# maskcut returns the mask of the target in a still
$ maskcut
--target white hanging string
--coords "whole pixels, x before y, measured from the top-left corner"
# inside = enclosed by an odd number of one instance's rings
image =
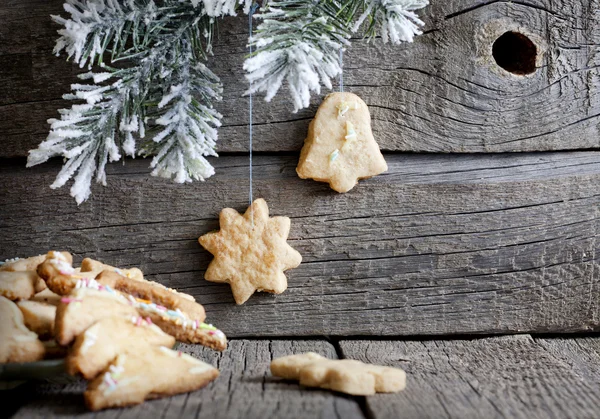
[[[344,54],[343,48],[340,48],[339,53],[339,64],[340,68],[339,85],[340,92],[344,93],[344,89],[343,70],[343,52]]]
[[[253,201],[253,96],[250,88],[249,99],[249,203],[251,214],[252,227],[254,227],[254,217],[252,205]],[[251,38],[253,33],[253,15],[257,8],[259,4],[255,3],[250,7],[249,14],[249,52],[251,55],[253,51]]]

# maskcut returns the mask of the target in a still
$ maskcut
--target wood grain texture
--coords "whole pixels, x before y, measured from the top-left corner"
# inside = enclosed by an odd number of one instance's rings
[[[70,417],[104,419],[120,418],[126,419],[155,417],[166,418],[224,419],[229,418],[251,419],[258,418],[314,418],[357,419],[364,417],[357,402],[350,397],[321,390],[306,390],[293,383],[283,381],[270,375],[269,366],[273,358],[310,351],[319,353],[330,358],[337,358],[333,345],[323,341],[251,341],[231,341],[226,352],[220,353],[198,346],[182,345],[183,350],[220,369],[220,377],[205,388],[195,392],[147,402],[141,405],[126,409],[114,409],[93,414],[85,411],[82,394],[85,387],[84,380],[59,384],[33,385],[24,391],[30,391],[30,400],[17,410],[13,418],[49,418]]]
[[[369,396],[366,403],[369,414],[373,419],[394,417],[411,418],[553,418],[596,418],[600,401],[600,390],[597,379],[592,378],[592,374],[582,375],[573,365],[597,370],[597,360],[587,359],[581,364],[582,357],[586,357],[586,350],[578,347],[579,339],[564,340],[556,345],[551,340],[546,342],[556,350],[550,351],[529,335],[522,335],[472,340],[438,341],[341,341],[340,346],[344,357],[372,363],[400,367],[407,371],[407,389],[399,394]],[[598,345],[599,338],[589,339]]]
[[[267,199],[272,215],[287,215],[293,220],[289,243],[303,255],[303,264],[288,273],[288,290],[280,296],[257,293],[243,306],[234,305],[229,285],[204,282],[203,273],[212,257],[197,244],[197,237],[218,227],[218,212],[225,207],[245,210],[248,197],[248,162],[246,157],[216,158],[217,176],[204,183],[178,185],[148,177],[147,161],[137,160],[109,167],[108,188],[97,187],[91,200],[77,208],[65,189],[54,191],[48,188],[58,169],[59,161],[29,171],[17,160],[5,160],[0,166],[0,258],[35,255],[53,248],[71,250],[79,262],[85,255],[118,266],[139,266],[150,278],[192,294],[206,307],[208,318],[231,336],[363,335],[428,335],[469,333],[554,332],[600,330],[600,270],[598,266],[600,198],[600,152],[507,155],[458,156],[388,155],[389,173],[363,182],[348,194],[336,194],[324,184],[301,180],[295,175],[296,156],[256,156],[254,196]]]
[[[535,0],[527,2],[468,0],[436,1],[420,13],[426,23],[425,33],[412,44],[397,46],[383,45],[379,40],[371,44],[357,41],[345,55],[345,84],[347,89],[362,96],[371,109],[375,136],[383,150],[442,152],[492,152],[581,149],[598,148],[600,144],[600,3],[596,0]],[[0,121],[0,157],[23,156],[45,138],[48,128],[46,120],[57,115],[57,109],[65,105],[61,98],[75,79],[78,68],[51,54],[58,26],[51,23],[49,15],[60,13],[63,0],[27,0],[0,4]],[[246,18],[230,18],[220,25],[221,37],[209,64],[222,79],[225,86],[224,100],[218,107],[224,116],[219,145],[219,152],[247,151],[247,98],[240,98],[247,86],[241,69],[247,37]],[[299,151],[320,98],[315,97],[309,109],[293,114],[285,91],[269,104],[255,100],[255,151]],[[538,70],[529,76],[516,76],[500,68],[491,56],[491,45],[501,34],[511,30],[526,33],[538,47]]]

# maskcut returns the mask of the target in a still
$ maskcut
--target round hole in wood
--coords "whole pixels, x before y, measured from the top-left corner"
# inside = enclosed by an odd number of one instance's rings
[[[508,72],[518,75],[526,75],[535,72],[536,68],[536,64],[537,47],[529,38],[521,33],[510,31],[500,36],[494,43],[492,47],[492,54],[497,64]]]

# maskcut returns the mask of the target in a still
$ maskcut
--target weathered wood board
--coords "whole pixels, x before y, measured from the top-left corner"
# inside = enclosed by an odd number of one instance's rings
[[[583,149],[600,148],[600,5],[597,0],[534,0],[529,2],[455,0],[434,2],[420,14],[425,22],[425,33],[413,43],[395,47],[376,42],[370,45],[358,41],[345,55],[345,88],[362,96],[371,109],[376,137],[384,150],[440,152],[491,152]],[[2,143],[0,157],[23,156],[45,138],[49,127],[45,121],[58,115],[57,109],[67,104],[61,98],[80,69],[51,54],[58,26],[50,22],[49,14],[60,14],[63,0],[27,0],[0,4],[0,136]],[[248,99],[240,97],[247,88],[241,67],[247,39],[246,18],[229,19],[220,26],[221,38],[209,63],[225,84],[224,100],[218,107],[224,116],[219,145],[220,152],[247,151]],[[312,108],[293,114],[285,92],[268,104],[255,100],[255,151],[299,151],[319,99],[315,97]],[[506,31],[524,32],[537,47],[537,69],[533,74],[522,76],[509,73],[497,65],[492,55],[492,44]]]
[[[126,409],[116,409],[93,414],[85,411],[81,394],[85,388],[85,382],[64,378],[45,384],[31,384],[11,392],[11,399],[19,401],[14,418],[119,418],[124,419],[153,417],[176,418],[287,418],[409,418],[562,418],[596,418],[600,392],[597,375],[600,356],[600,338],[542,339],[521,335],[485,339],[420,341],[385,341],[343,340],[338,343],[339,355],[330,343],[324,341],[234,340],[223,354],[187,345],[185,350],[219,368],[222,375],[213,383],[199,391],[166,399],[150,401],[140,406]],[[313,351],[331,358],[341,357],[403,368],[407,373],[407,389],[398,394],[383,394],[366,397],[353,397],[318,389],[306,389],[295,383],[272,377],[268,369],[270,361],[278,356]]]
[[[322,390],[300,389],[298,385],[270,376],[269,365],[273,358],[310,351],[332,358],[337,358],[334,346],[324,341],[293,341],[244,340],[230,342],[229,348],[223,354],[199,346],[182,345],[182,350],[219,368],[220,376],[205,388],[195,392],[147,402],[133,408],[107,410],[96,414],[87,412],[83,403],[83,392],[85,388],[85,380],[68,381],[64,384],[31,385],[29,398],[13,417],[26,419],[70,417],[104,419],[115,418],[126,419],[155,417],[164,418],[195,418],[199,419],[244,418],[319,418],[360,419],[364,418],[358,403],[351,397]]]
[[[401,367],[407,372],[407,389],[399,394],[368,396],[366,403],[367,411],[372,419],[397,417],[408,418],[541,418],[594,418],[598,416],[598,407],[600,403],[600,389],[597,376],[591,372],[598,371],[599,338],[589,339],[581,345],[595,345],[594,353],[579,345],[580,339],[554,341],[543,339],[534,339],[528,335],[472,340],[428,341],[341,341],[340,347],[344,357],[378,364]]]
[[[255,161],[255,197],[265,197],[273,214],[292,217],[291,243],[304,257],[301,266],[288,272],[289,288],[283,295],[256,294],[243,306],[235,306],[228,285],[209,283],[201,278],[212,256],[198,245],[197,237],[218,227],[217,215],[224,206],[244,210],[248,200],[248,160],[244,156],[215,159],[217,175],[203,184],[179,185],[148,177],[147,161],[137,160],[111,166],[106,188],[96,187],[92,199],[78,208],[65,189],[53,191],[48,188],[61,162],[52,162],[35,170],[24,169],[22,160],[5,160],[0,168],[0,258],[37,254],[55,248],[73,251],[78,261],[87,255],[118,266],[139,266],[151,278],[193,294],[207,309],[208,317],[230,336],[371,335],[433,335],[467,333],[553,332],[600,330],[600,271],[599,266],[600,152],[469,156],[388,155],[389,173],[363,182],[348,194],[336,194],[324,184],[299,179],[295,173],[296,156],[256,156]]]

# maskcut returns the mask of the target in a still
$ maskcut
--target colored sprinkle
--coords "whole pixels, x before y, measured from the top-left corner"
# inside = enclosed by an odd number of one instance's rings
[[[66,297],[62,297],[64,298],[61,298],[61,302],[66,303],[80,303],[84,300],[80,299]]]
[[[218,329],[211,324],[202,323],[200,326],[201,329],[212,330],[216,330]]]
[[[357,135],[353,125],[352,122],[348,121],[346,123],[346,134],[345,138],[347,141],[351,140],[356,139]]]
[[[330,162],[334,162],[339,156],[339,150],[337,149],[330,154],[329,158]]]
[[[148,305],[152,304],[152,302],[148,300],[137,298],[136,297],[136,301],[144,304],[148,304]]]
[[[146,319],[145,319],[147,323],[147,324],[151,325],[152,323],[152,321],[150,317],[146,317]]]

